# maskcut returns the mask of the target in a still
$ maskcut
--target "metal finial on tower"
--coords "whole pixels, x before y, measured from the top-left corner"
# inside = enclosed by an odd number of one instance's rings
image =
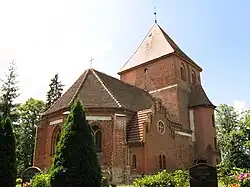
[[[154,11],[155,21],[156,25],[157,23],[156,10],[156,9],[155,5],[154,7]]]

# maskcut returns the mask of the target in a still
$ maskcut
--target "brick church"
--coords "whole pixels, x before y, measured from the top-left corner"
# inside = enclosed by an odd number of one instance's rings
[[[45,112],[37,128],[35,146],[34,165],[45,171],[51,166],[53,154],[55,153],[55,146],[59,139],[62,126],[68,114],[69,105],[76,99],[81,100],[87,112],[87,119],[91,127],[100,164],[103,170],[110,170],[112,174],[112,181],[119,183],[125,183],[132,177],[144,172],[148,174],[157,172],[163,169],[172,170],[176,169],[187,168],[200,161],[213,165],[219,162],[220,156],[216,144],[216,133],[214,121],[214,111],[215,107],[208,98],[202,86],[200,75],[203,69],[186,55],[163,30],[158,24],[154,24],[144,39],[134,53],[119,71],[120,80],[91,68],[86,70],[61,97],[58,101]]]

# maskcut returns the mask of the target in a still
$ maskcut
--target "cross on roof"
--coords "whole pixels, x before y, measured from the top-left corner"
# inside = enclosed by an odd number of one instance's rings
[[[90,64],[90,68],[92,68],[92,63],[94,59],[91,57],[90,61],[89,59]]]

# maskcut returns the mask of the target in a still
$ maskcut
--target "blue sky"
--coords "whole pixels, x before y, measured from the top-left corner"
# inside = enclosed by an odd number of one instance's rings
[[[93,55],[93,68],[117,77],[117,72],[135,50],[154,23],[153,9],[156,5],[158,23],[172,38],[178,44],[180,48],[203,68],[202,82],[209,97],[216,105],[221,103],[232,104],[237,103],[248,108],[250,90],[248,84],[249,78],[248,73],[250,66],[250,23],[250,1],[244,0],[240,1],[226,0],[211,0],[207,1],[203,0],[121,0],[93,0],[89,1],[77,0],[25,0],[21,1],[15,0],[0,0],[0,21],[1,25],[0,34],[0,77],[3,77],[9,63],[12,59],[16,59],[19,75],[21,94],[19,100],[22,101],[30,97],[44,99],[48,88],[49,80],[57,71],[67,89],[81,73],[89,67],[89,59]]]

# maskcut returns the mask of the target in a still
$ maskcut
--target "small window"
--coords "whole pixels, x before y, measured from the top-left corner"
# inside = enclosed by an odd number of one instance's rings
[[[136,169],[136,155],[133,155],[132,158],[132,169]]]
[[[165,124],[161,121],[159,121],[157,127],[158,131],[160,134],[164,134],[165,130]]]
[[[160,170],[165,169],[166,169],[166,159],[165,155],[160,154],[159,157],[159,164]]]
[[[212,118],[212,124],[214,128],[215,126],[215,118],[213,113]]]
[[[181,79],[185,81],[186,79],[186,71],[184,65],[182,65],[180,70],[181,72]]]
[[[192,84],[196,84],[197,83],[197,79],[196,74],[194,70],[192,70]]]
[[[217,148],[217,141],[215,137],[214,139],[214,146],[216,150]]]
[[[145,75],[148,71],[148,69],[146,67],[144,70]]]

